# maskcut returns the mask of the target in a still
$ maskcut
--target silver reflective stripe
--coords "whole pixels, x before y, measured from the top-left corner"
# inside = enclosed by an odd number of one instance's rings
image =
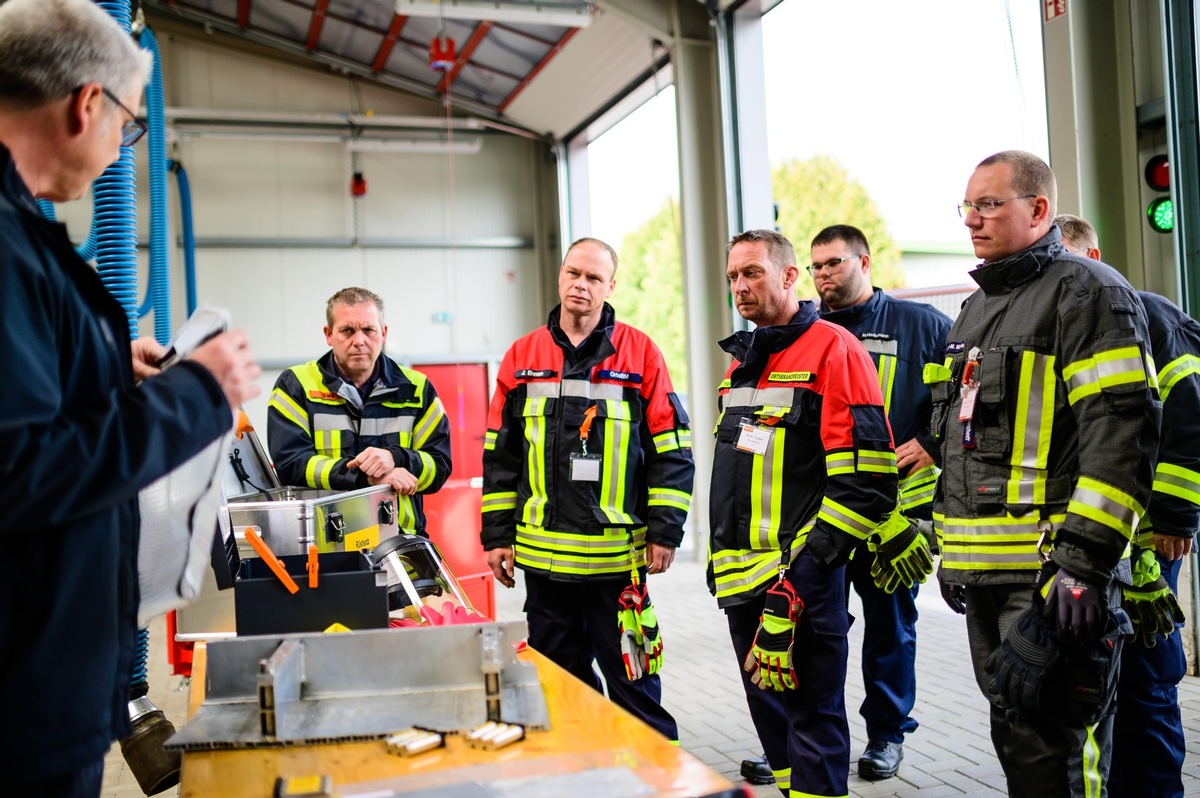
[[[316,431],[353,430],[352,420],[346,413],[324,413],[314,409],[312,419],[313,429]]]
[[[626,455],[626,439],[630,430],[630,424],[606,416],[604,424],[605,435],[603,460],[605,465],[600,491],[600,506],[611,523],[619,524],[632,522],[632,518],[624,512],[623,504],[625,471],[628,459]]]
[[[1018,394],[1020,402],[1014,422],[1014,434],[1011,476],[1007,486],[1007,502],[1015,504],[1043,503],[1045,499],[1045,487],[1055,395],[1055,381],[1053,375],[1054,357],[1026,350],[1021,353]]]
[[[594,384],[585,380],[567,379],[561,383],[561,395],[598,401],[609,400],[621,400],[624,394],[622,386],[611,384]]]
[[[767,388],[761,389],[750,387],[732,388],[724,398],[723,407],[759,407],[768,405],[775,406],[790,406],[793,401],[795,388]]]
[[[527,398],[557,398],[559,394],[559,383],[555,382],[526,383],[526,394]]]
[[[872,338],[859,339],[865,350],[871,353],[890,355],[896,356],[898,352],[898,342],[895,340],[883,340]]]
[[[387,418],[363,418],[360,424],[360,434],[366,436],[381,436],[403,432],[411,432],[415,419],[411,416],[396,416]]]

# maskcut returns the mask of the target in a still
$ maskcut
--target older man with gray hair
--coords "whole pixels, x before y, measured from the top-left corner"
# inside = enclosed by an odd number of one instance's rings
[[[0,370],[10,378],[0,397],[0,535],[10,550],[0,562],[0,702],[0,763],[11,793],[48,798],[100,795],[104,757],[113,740],[129,734],[128,700],[134,656],[138,597],[139,490],[178,467],[232,427],[232,409],[257,394],[258,368],[242,331],[224,332],[160,375],[156,366],[165,350],[152,340],[130,341],[128,316],[74,248],[63,228],[40,217],[34,200],[73,201],[146,130],[133,112],[150,70],[149,59],[112,18],[88,0],[9,0],[0,7]]]

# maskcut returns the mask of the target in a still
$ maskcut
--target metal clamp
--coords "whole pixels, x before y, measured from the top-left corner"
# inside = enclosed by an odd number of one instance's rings
[[[394,524],[396,520],[396,510],[394,502],[390,499],[386,499],[381,501],[378,507],[378,519],[381,526],[390,526]]]
[[[326,528],[327,542],[332,543],[341,543],[344,541],[346,525],[345,519],[341,513],[336,511],[331,511],[328,515],[326,522]]]

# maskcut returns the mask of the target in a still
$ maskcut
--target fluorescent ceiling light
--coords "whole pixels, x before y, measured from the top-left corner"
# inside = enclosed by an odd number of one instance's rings
[[[453,19],[484,20],[498,22],[519,23],[581,28],[589,25],[592,20],[592,3],[579,0],[395,0],[395,11],[398,15]]]
[[[476,154],[481,150],[482,140],[478,137],[468,137],[449,140],[437,139],[351,139],[346,141],[347,151],[362,153],[441,153]]]

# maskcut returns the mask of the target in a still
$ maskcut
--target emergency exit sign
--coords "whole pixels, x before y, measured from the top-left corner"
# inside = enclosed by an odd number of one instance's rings
[[[1067,0],[1044,0],[1044,5],[1045,21],[1048,22],[1066,14]]]

